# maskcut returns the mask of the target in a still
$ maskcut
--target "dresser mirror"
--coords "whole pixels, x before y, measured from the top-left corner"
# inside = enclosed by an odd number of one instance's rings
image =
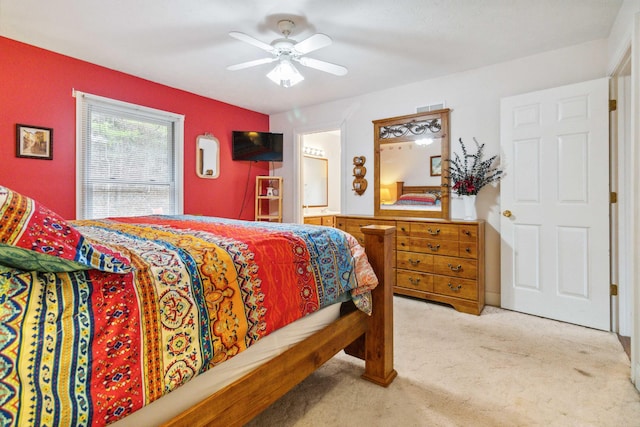
[[[449,156],[449,109],[439,110],[373,121],[374,125],[374,204],[376,216],[401,216],[449,219],[449,187],[445,186],[446,182],[446,169]]]

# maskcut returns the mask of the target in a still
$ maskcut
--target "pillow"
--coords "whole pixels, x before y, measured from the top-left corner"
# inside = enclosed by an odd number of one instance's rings
[[[94,269],[115,273],[128,273],[132,268],[126,260],[119,259],[106,252],[107,248],[101,248],[88,242],[79,232],[54,212],[32,199],[0,185],[0,264],[28,271],[59,272]]]
[[[430,193],[409,193],[401,195],[395,204],[400,205],[435,205],[437,199],[435,195]]]
[[[430,194],[434,196],[436,200],[436,202],[440,201],[441,197],[441,190],[430,190],[425,193]]]

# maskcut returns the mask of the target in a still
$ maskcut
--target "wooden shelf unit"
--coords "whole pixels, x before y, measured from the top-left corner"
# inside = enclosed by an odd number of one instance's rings
[[[255,221],[278,222],[282,222],[282,186],[283,178],[274,176],[256,176],[255,206]]]

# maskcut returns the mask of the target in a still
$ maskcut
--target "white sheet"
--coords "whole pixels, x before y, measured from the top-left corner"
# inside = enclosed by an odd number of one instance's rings
[[[305,339],[334,321],[339,317],[341,304],[335,304],[311,314],[278,330],[263,338],[243,352],[193,379],[186,384],[119,421],[110,425],[116,427],[128,427],[155,426],[174,417],[218,390],[240,378],[259,366],[287,350],[295,344]]]

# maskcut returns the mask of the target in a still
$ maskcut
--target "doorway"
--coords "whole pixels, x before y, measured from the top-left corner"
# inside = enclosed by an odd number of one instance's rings
[[[629,351],[632,332],[633,316],[633,261],[630,257],[634,247],[632,217],[633,219],[633,192],[631,180],[633,168],[633,147],[631,135],[631,53],[630,48],[625,54],[613,73],[610,83],[610,98],[616,102],[615,108],[611,108],[610,116],[611,132],[611,192],[617,194],[617,202],[611,204],[611,256],[612,268],[611,283],[617,285],[617,295],[612,296],[612,331],[617,332],[625,351]]]
[[[501,132],[502,150],[508,166],[501,184],[500,204],[504,211],[500,226],[502,238],[501,251],[501,301],[504,308],[599,329],[610,330],[609,277],[609,166],[603,163],[608,157],[609,126],[607,118],[608,78],[594,80],[503,98],[501,105]]]
[[[305,133],[300,134],[299,160],[300,170],[299,200],[301,205],[301,217],[298,221],[303,222],[305,216],[330,215],[341,213],[342,197],[342,164],[341,129],[337,128]],[[321,161],[326,167],[326,175],[318,172],[319,168],[313,171],[305,170],[305,165],[310,165]],[[323,189],[322,194],[318,194],[319,189]]]

